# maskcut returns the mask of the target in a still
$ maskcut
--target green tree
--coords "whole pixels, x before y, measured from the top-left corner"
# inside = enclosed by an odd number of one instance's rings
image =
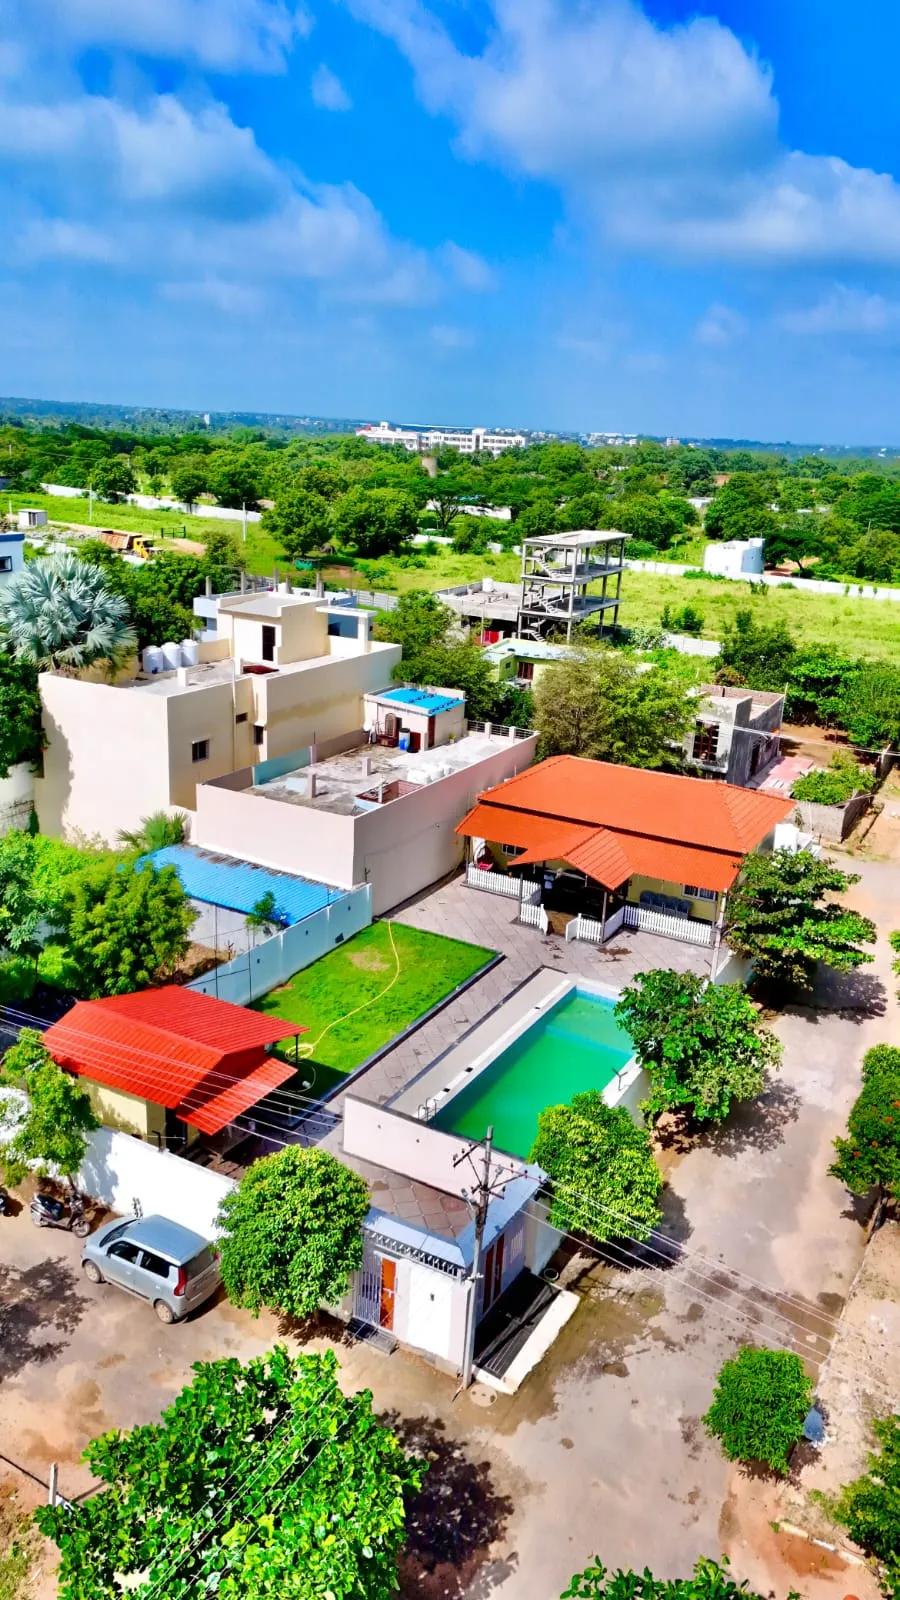
[[[119,842],[142,855],[164,848],[185,843],[189,834],[189,818],[187,812],[177,811],[171,814],[163,810],[158,810],[141,819],[140,827],[135,830],[120,830]]]
[[[19,763],[35,764],[38,760],[45,743],[42,725],[41,702],[37,684],[37,671],[33,664],[19,659],[9,650],[0,646],[0,779],[7,777],[11,767]]]
[[[109,588],[100,569],[67,553],[31,562],[9,582],[0,601],[0,643],[3,636],[18,660],[44,670],[68,669],[78,671],[100,661],[112,667],[121,662],[135,648],[136,640],[124,598]]]
[[[282,919],[278,915],[275,897],[273,890],[268,890],[255,902],[245,917],[245,923],[247,927],[259,931],[268,937]]]
[[[0,959],[11,957],[35,961],[40,948],[40,929],[47,915],[47,906],[35,883],[36,847],[34,837],[23,831],[13,830],[0,839]]]
[[[813,1390],[800,1358],[795,1353],[743,1346],[735,1357],[725,1362],[719,1372],[712,1403],[703,1420],[709,1432],[719,1438],[727,1459],[750,1463],[760,1462],[782,1476],[790,1470],[790,1452],[803,1436],[803,1424],[812,1404]]]
[[[126,993],[158,984],[169,979],[186,953],[195,914],[173,867],[156,868],[111,858],[86,867],[74,874],[64,891],[59,917],[64,958],[63,985],[84,998]]]
[[[473,499],[473,479],[452,473],[441,474],[429,484],[428,508],[432,512],[438,533],[445,536],[452,532],[454,521]]]
[[[651,1121],[663,1112],[684,1107],[696,1121],[724,1121],[734,1102],[756,1097],[764,1086],[767,1074],[779,1064],[782,1048],[773,1034],[761,1025],[757,1009],[738,984],[709,984],[692,974],[659,969],[638,975],[622,992],[615,1009],[617,1018],[627,1030],[650,1081],[651,1092],[642,1109]]]
[[[426,648],[448,642],[454,618],[449,608],[432,594],[423,590],[411,590],[400,596],[394,610],[379,613],[373,631],[375,639],[402,644],[404,661]]]
[[[329,502],[319,493],[304,488],[294,488],[279,493],[275,506],[263,512],[262,527],[278,541],[289,560],[295,561],[321,549],[329,537]]]
[[[795,514],[778,521],[766,537],[765,558],[767,565],[779,565],[783,563],[794,563],[801,574],[805,574],[805,566],[822,555],[826,544],[826,520],[809,515]]]
[[[467,715],[473,719],[494,720],[502,695],[491,666],[478,646],[471,642],[454,641],[425,647],[403,658],[395,673],[398,680],[414,684],[457,689],[465,694]]]
[[[797,722],[820,722],[831,725],[838,721],[841,699],[861,663],[826,644],[816,644],[799,648],[789,658],[786,675],[787,695],[785,712],[788,719]]]
[[[891,663],[863,662],[845,685],[837,705],[837,722],[844,727],[853,743],[867,749],[900,746],[900,670]]]
[[[233,1303],[258,1313],[262,1307],[278,1309],[294,1317],[309,1317],[323,1304],[339,1303],[363,1260],[362,1223],[371,1205],[366,1181],[325,1150],[292,1146],[258,1161],[246,1172],[239,1185],[222,1201],[219,1212],[221,1269],[224,1286]]]
[[[199,578],[203,581],[209,578],[213,593],[222,593],[234,589],[246,564],[241,548],[233,534],[225,529],[214,529],[204,536],[204,555],[200,564]],[[200,591],[198,587],[191,596],[191,601]]]
[[[853,543],[846,552],[844,565],[846,570],[856,578],[873,584],[892,584],[900,580],[900,533],[886,530],[870,529]]]
[[[651,544],[658,550],[666,549],[683,536],[687,520],[681,507],[685,504],[657,495],[639,494],[627,497],[617,502],[612,510],[608,512],[608,519],[615,527],[637,539]]]
[[[56,1065],[36,1030],[22,1029],[16,1042],[4,1055],[0,1084],[26,1095],[27,1105],[22,1119],[0,1146],[0,1163],[9,1186],[20,1184],[32,1169],[42,1176],[49,1173],[66,1178],[71,1187],[84,1159],[90,1133],[100,1126],[91,1106],[89,1095],[77,1080]]]
[[[733,472],[726,484],[717,490],[705,516],[705,531],[710,538],[746,540],[755,537],[769,538],[778,528],[777,520],[771,509],[771,503],[777,490],[774,481],[767,476],[755,473]]]
[[[720,1564],[711,1559],[703,1558],[697,1562],[690,1579],[657,1579],[646,1567],[642,1573],[618,1570],[612,1574],[597,1559],[582,1572],[574,1576],[560,1600],[763,1600],[760,1595],[750,1590],[746,1582],[736,1582],[727,1570],[727,1560]],[[790,1595],[787,1600],[799,1600],[798,1596]]]
[[[396,1563],[405,1538],[405,1496],[420,1485],[426,1465],[406,1456],[395,1436],[375,1417],[370,1390],[342,1394],[334,1353],[290,1355],[280,1345],[243,1365],[234,1358],[194,1363],[194,1379],[163,1412],[160,1421],[125,1432],[109,1431],[90,1443],[84,1455],[93,1476],[108,1487],[77,1504],[40,1507],[34,1520],[60,1550],[59,1600],[119,1600],[124,1588],[134,1600],[166,1600],[219,1593],[231,1600],[388,1600],[397,1588]]]
[[[681,742],[695,720],[696,708],[683,684],[660,668],[642,672],[635,663],[608,649],[584,651],[542,673],[535,690],[535,723],[540,736],[541,755],[568,754],[646,768],[673,767],[681,762]]]
[[[879,1448],[869,1456],[866,1473],[845,1486],[827,1507],[834,1519],[846,1527],[852,1539],[879,1563],[883,1589],[887,1596],[900,1594],[900,1416],[894,1415],[873,1421],[872,1427]]]
[[[659,1220],[659,1195],[664,1182],[654,1159],[647,1130],[637,1126],[626,1109],[607,1107],[599,1091],[591,1090],[575,1095],[569,1105],[548,1106],[539,1114],[537,1135],[530,1156],[551,1178],[550,1222],[556,1228],[584,1233],[599,1241],[611,1238],[647,1239]]]
[[[832,899],[858,881],[858,877],[838,869],[830,859],[815,857],[810,851],[779,850],[749,856],[727,906],[726,937],[733,952],[751,960],[757,981],[779,985],[809,985],[818,963],[841,972],[851,971],[873,959],[859,945],[874,942],[876,933],[873,922]]]
[[[900,1201],[900,1049],[887,1045],[868,1050],[863,1065],[863,1086],[849,1114],[846,1137],[835,1139],[836,1158],[828,1170],[854,1194],[865,1195],[875,1189],[875,1206],[872,1219],[872,1229],[880,1224],[886,1203]]]
[[[759,623],[749,609],[738,609],[733,624],[725,627],[722,634],[720,660],[722,666],[738,673],[742,681],[758,689],[778,690],[784,687],[796,648],[786,624],[782,621]]]
[[[89,481],[95,492],[104,499],[115,502],[124,496],[135,492],[137,488],[137,479],[131,462],[126,455],[106,455],[97,460],[90,472]]]
[[[205,457],[197,455],[184,455],[176,460],[170,468],[169,481],[172,496],[189,507],[193,506],[201,494],[208,490],[209,467]]]
[[[487,550],[493,534],[486,519],[467,516],[458,519],[452,543],[453,552],[459,554],[484,554]]]
[[[209,490],[221,505],[234,508],[244,506],[253,510],[262,491],[262,480],[260,464],[249,451],[217,450],[210,456],[207,484]]]
[[[354,487],[332,502],[329,515],[329,525],[332,533],[342,547],[361,557],[367,558],[400,553],[409,543],[417,530],[417,502],[411,495],[392,488],[372,488]]]
[[[846,751],[836,751],[826,769],[814,769],[796,781],[792,789],[792,799],[831,805],[842,805],[855,794],[870,792],[877,781],[875,771],[870,768],[862,768]]]

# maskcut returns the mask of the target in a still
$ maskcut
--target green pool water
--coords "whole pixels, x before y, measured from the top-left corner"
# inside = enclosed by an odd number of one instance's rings
[[[538,1020],[446,1104],[434,1119],[435,1126],[480,1140],[492,1124],[496,1146],[527,1159],[536,1135],[539,1113],[548,1105],[569,1102],[576,1093],[593,1088],[602,1091],[634,1053],[629,1035],[614,1021],[613,1001],[576,989]]]

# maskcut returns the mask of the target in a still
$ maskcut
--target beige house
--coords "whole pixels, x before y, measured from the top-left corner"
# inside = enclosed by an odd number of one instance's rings
[[[35,783],[35,802],[42,832],[60,835],[79,834],[114,842],[120,830],[136,828],[142,818],[157,810],[194,810],[198,784],[283,758],[304,745],[313,748],[363,724],[364,695],[388,686],[401,654],[400,646],[369,639],[370,613],[341,608],[344,629],[348,615],[356,620],[355,635],[338,634],[332,611],[318,598],[285,591],[231,596],[219,603],[217,639],[188,648],[195,664],[154,671],[162,652],[145,651],[143,668],[134,667],[112,683],[49,673],[40,678],[46,746],[43,777]],[[247,854],[245,839],[237,853]]]
[[[340,737],[295,750],[290,759],[212,779],[198,787],[192,841],[205,850],[246,857],[273,869],[315,878],[346,890],[363,883],[371,884],[373,915],[379,915],[459,866],[464,848],[455,827],[485,786],[501,783],[526,769],[534,759],[536,735],[530,731],[466,722],[464,696],[456,690],[396,686],[365,695],[362,714]]]

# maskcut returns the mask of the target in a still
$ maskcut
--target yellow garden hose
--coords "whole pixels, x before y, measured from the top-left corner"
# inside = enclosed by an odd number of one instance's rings
[[[307,1059],[313,1055],[324,1037],[336,1026],[349,1020],[360,1012],[384,998],[397,982],[401,972],[400,958],[395,942],[392,924],[389,920],[386,925],[396,968],[391,979],[383,990],[347,1013],[335,1018],[325,1026],[315,1040],[297,1040],[297,1056]]]

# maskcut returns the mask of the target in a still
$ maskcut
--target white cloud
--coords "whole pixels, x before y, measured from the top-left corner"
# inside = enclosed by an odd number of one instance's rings
[[[173,281],[165,282],[160,285],[159,292],[163,299],[175,302],[209,305],[226,315],[254,314],[263,307],[264,297],[258,288],[212,275],[195,280]]]
[[[61,46],[118,48],[158,57],[193,59],[207,69],[219,71],[281,71],[296,39],[307,35],[313,23],[303,6],[288,0],[19,0],[22,25]]]
[[[431,340],[440,349],[448,352],[472,348],[475,342],[473,333],[469,330],[455,325],[445,324],[434,324],[429,331]]]
[[[487,0],[492,18],[480,51],[465,53],[422,0],[345,0],[352,12],[392,38],[413,65],[419,95],[428,109],[455,118],[463,152],[554,183],[566,193],[573,211],[628,247],[687,256],[771,263],[830,260],[900,262],[900,188],[891,175],[854,167],[840,159],[784,150],[777,138],[778,109],[769,71],[729,28],[708,17],[664,27],[653,22],[634,0]]]
[[[780,327],[793,334],[806,335],[837,334],[878,334],[900,325],[900,302],[889,300],[879,294],[867,293],[837,283],[832,290],[812,305],[792,309],[781,314],[777,320]]]
[[[57,259],[93,263],[113,263],[120,259],[120,248],[113,233],[101,231],[87,223],[69,221],[59,218],[32,218],[16,237],[16,248],[32,261]]]
[[[320,108],[336,112],[349,111],[352,107],[352,100],[340,80],[324,62],[316,70],[312,78],[311,91],[314,104]]]
[[[442,260],[450,273],[462,287],[474,292],[484,292],[494,287],[496,279],[493,270],[485,260],[477,253],[462,247],[449,240],[441,249]]]
[[[716,347],[725,347],[732,344],[746,332],[746,320],[732,308],[719,303],[713,303],[707,310],[695,329],[695,337],[700,343]]]

